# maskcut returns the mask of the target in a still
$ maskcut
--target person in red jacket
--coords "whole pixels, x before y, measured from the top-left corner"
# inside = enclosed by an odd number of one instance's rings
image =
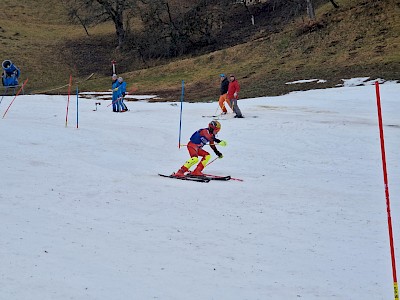
[[[230,82],[228,87],[228,91],[227,95],[232,107],[235,114],[235,118],[243,118],[243,116],[237,102],[238,98],[238,94],[240,91],[240,86],[237,80],[236,79],[234,74],[230,74],[230,79],[229,77]]]
[[[194,171],[189,174],[195,176],[203,176],[202,171],[207,164],[211,157],[209,153],[203,149],[202,149],[204,145],[208,144],[219,158],[223,157],[222,153],[216,148],[215,143],[221,146],[225,146],[227,145],[226,141],[219,140],[214,136],[221,130],[221,125],[218,121],[214,120],[209,123],[208,128],[203,128],[196,131],[191,137],[189,142],[187,146],[188,151],[191,158],[185,162],[185,163],[177,172],[173,174],[174,176],[181,177],[185,176],[185,173],[189,172],[189,169],[198,162],[199,162]],[[199,161],[198,155],[199,156],[203,158]]]

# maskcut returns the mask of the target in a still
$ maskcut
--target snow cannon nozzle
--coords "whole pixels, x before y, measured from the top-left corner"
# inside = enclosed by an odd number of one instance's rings
[[[2,63],[2,68],[5,70],[11,69],[10,68],[13,64],[11,60],[4,60]]]

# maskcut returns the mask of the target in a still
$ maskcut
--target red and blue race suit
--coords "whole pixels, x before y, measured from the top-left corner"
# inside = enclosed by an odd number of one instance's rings
[[[198,156],[202,156],[204,157],[209,154],[209,153],[201,148],[208,143],[213,150],[218,152],[217,148],[215,146],[215,141],[219,142],[219,140],[212,134],[211,134],[207,128],[203,128],[198,130],[191,136],[190,141],[187,146],[189,153],[191,157]]]

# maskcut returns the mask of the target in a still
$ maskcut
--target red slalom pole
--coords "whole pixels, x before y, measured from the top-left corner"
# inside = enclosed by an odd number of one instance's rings
[[[182,80],[181,96],[180,103],[180,113],[179,126],[178,143],[178,147],[180,150],[181,145],[181,141],[182,125],[182,116],[183,110],[184,92],[184,80]]]
[[[67,103],[66,114],[65,127],[67,127],[68,119],[69,104],[70,100],[70,94],[72,82],[72,73],[70,76],[68,90],[68,99]]]
[[[18,91],[17,93],[11,102],[3,115],[2,119],[3,117],[3,120],[8,111],[11,106],[16,98],[24,87],[28,81],[28,78],[27,78],[21,87]]]
[[[396,269],[395,254],[393,236],[392,224],[391,217],[390,202],[389,193],[388,180],[386,164],[385,148],[384,141],[383,125],[382,118],[381,107],[380,94],[379,83],[377,80],[375,83],[377,103],[380,138],[381,150],[382,158],[383,172],[385,191],[386,203],[387,209],[388,227],[390,243],[390,247],[392,267],[393,278],[394,292],[394,299],[397,300],[399,299],[398,287]]]

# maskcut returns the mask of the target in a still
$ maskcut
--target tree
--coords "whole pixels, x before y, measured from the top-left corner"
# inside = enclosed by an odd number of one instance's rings
[[[89,36],[88,26],[89,24],[87,17],[83,16],[84,15],[80,12],[81,2],[80,4],[77,0],[73,0],[65,1],[67,0],[62,0],[62,3],[65,7],[67,11],[69,17],[72,22],[78,22],[84,29],[87,35]]]
[[[307,13],[309,17],[311,20],[315,20],[316,18],[314,6],[312,0],[306,0],[307,9]],[[339,5],[334,1],[336,0],[329,0],[330,2],[335,8],[339,8]]]
[[[91,25],[95,25],[112,20],[114,24],[116,34],[118,43],[118,47],[122,47],[126,38],[127,26],[128,22],[124,22],[124,17],[133,12],[137,1],[135,0],[62,0],[73,22],[77,20],[84,28],[88,35],[87,27]]]
[[[141,4],[138,11],[141,17],[142,27],[140,31],[136,32],[135,41],[130,43],[139,53],[143,61],[149,58],[165,58],[176,57],[188,53],[193,53],[202,48],[215,43],[215,39],[214,32],[220,23],[220,18],[216,18],[212,11],[213,9],[208,0],[140,0]],[[216,6],[220,9],[219,5]]]

